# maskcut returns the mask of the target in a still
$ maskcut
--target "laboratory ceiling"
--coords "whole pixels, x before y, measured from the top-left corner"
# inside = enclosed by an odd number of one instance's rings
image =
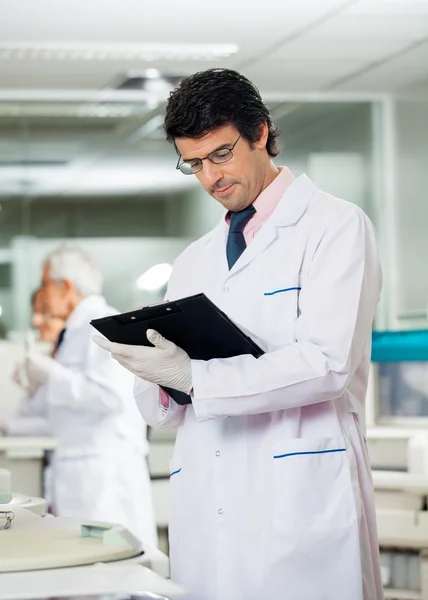
[[[300,123],[299,109],[308,103],[362,101],[423,89],[428,78],[428,0],[267,0],[244,4],[239,0],[217,0],[211,4],[193,0],[119,0],[0,0],[0,196],[7,198],[22,197],[136,194],[183,190],[195,183],[174,170],[175,151],[163,141],[162,116],[168,92],[181,77],[198,70],[221,66],[240,70],[254,81],[280,120]]]

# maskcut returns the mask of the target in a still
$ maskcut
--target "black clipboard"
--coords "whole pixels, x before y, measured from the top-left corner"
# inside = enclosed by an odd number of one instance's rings
[[[265,352],[203,293],[142,308],[133,311],[92,320],[91,325],[111,341],[124,344],[152,346],[146,336],[147,329],[154,329],[187,352],[191,359],[202,360],[219,359],[248,354],[258,358]],[[168,388],[164,388],[170,396],[180,404],[189,404],[190,398],[185,394]]]

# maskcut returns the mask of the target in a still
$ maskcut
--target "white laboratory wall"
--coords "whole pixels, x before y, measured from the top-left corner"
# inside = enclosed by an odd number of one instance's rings
[[[407,328],[428,327],[426,312],[428,301],[428,268],[427,264],[428,250],[428,100],[425,96],[397,100],[395,104],[396,136],[395,180],[396,184],[395,197],[396,204],[395,209],[396,258],[398,272],[396,276],[396,291],[397,321],[399,326]]]
[[[0,288],[0,305],[1,309],[0,322],[2,325],[2,337],[6,337],[8,330],[11,324],[11,316],[13,312],[13,296],[12,291],[10,287]]]
[[[84,249],[93,257],[104,276],[104,292],[108,302],[119,310],[124,311],[161,299],[161,292],[146,292],[139,290],[136,284],[138,277],[155,264],[167,262],[172,263],[178,255],[188,244],[190,240],[183,238],[163,238],[79,238],[67,241],[67,245]],[[22,331],[28,328],[31,310],[30,300],[31,292],[39,286],[43,262],[47,255],[55,249],[64,244],[64,240],[29,238],[31,237],[16,237],[12,244],[12,294],[14,306],[13,325],[14,330]]]
[[[321,152],[308,154],[308,172],[318,187],[340,198],[347,199],[361,206],[366,205],[367,189],[367,173],[365,157],[363,154],[355,152]]]
[[[289,133],[286,122],[281,139],[283,151],[275,160],[276,164],[286,164],[296,176],[304,172],[310,177],[320,189],[359,205],[373,218],[374,209],[373,204],[372,175],[373,164],[372,155],[373,137],[371,112],[372,108],[370,103],[365,102],[360,104],[331,103],[330,107],[323,104],[318,115],[316,105],[303,107],[304,116],[300,117],[301,128],[293,128]]]

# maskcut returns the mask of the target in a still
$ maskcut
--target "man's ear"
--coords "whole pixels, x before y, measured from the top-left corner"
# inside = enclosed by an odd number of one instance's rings
[[[260,150],[262,150],[266,148],[269,133],[269,129],[267,124],[268,123],[264,122],[259,126],[259,139],[254,143],[254,147]]]
[[[70,292],[70,291],[74,292],[75,290],[75,286],[74,284],[71,280],[67,279],[66,279],[62,282],[65,293],[66,292]]]

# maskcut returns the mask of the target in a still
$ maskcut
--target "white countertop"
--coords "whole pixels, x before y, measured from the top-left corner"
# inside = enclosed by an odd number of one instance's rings
[[[381,426],[376,427],[367,427],[366,437],[368,440],[381,439],[392,439],[396,440],[399,439],[406,440],[413,436],[421,433],[427,436],[428,432],[427,428],[422,426],[418,428],[395,427]]]
[[[16,436],[8,436],[4,437],[0,437],[0,452],[14,453],[25,452],[32,450],[38,451],[49,450],[54,450],[57,445],[56,439],[53,437],[38,437]]]
[[[47,598],[78,595],[136,593],[144,591],[149,592],[147,598],[160,597],[181,598],[185,595],[183,589],[170,580],[165,579],[146,567],[136,564],[124,564],[120,563],[100,564],[90,566],[50,570],[9,573],[0,574],[0,599],[17,600],[32,598]]]

